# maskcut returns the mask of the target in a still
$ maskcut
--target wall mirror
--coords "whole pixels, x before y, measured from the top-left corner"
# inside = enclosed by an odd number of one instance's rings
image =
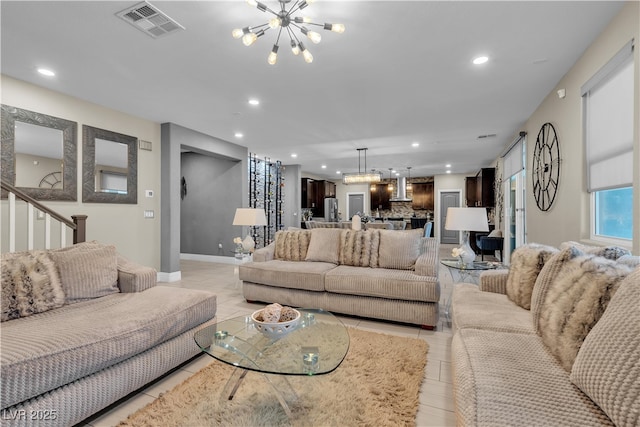
[[[71,121],[3,104],[1,108],[1,151],[2,179],[18,188],[38,200],[60,200],[73,201],[77,200],[77,124]]]
[[[137,204],[137,138],[110,131],[89,126],[83,124],[83,193],[82,202]]]

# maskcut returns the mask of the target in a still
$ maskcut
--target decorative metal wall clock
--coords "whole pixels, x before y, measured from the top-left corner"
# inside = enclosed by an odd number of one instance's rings
[[[533,194],[539,209],[543,211],[548,211],[554,202],[557,192],[559,184],[560,160],[559,140],[554,126],[550,123],[544,123],[538,134],[533,156],[533,171],[532,175],[533,183]]]

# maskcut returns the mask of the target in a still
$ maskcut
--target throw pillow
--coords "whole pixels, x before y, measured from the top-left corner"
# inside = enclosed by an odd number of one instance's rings
[[[409,270],[413,270],[417,259],[420,254],[420,244],[422,236],[422,229],[407,231],[379,230],[380,236],[378,265],[382,268]]]
[[[311,235],[311,230],[292,230],[290,231],[277,231],[275,235],[275,249],[274,258],[277,259],[289,261],[303,261],[306,257]]]
[[[61,281],[65,291],[67,303],[74,303],[120,292],[117,283],[118,277],[116,249],[111,245],[80,245],[66,250],[51,251],[51,256],[59,272]]]
[[[370,267],[378,267],[378,253],[379,249],[380,235],[378,230],[343,230],[340,237],[340,264],[349,266]]]
[[[46,251],[31,251],[18,254],[2,254],[1,279],[2,283],[1,322],[47,311],[64,305],[65,295],[55,265]]]
[[[593,400],[617,426],[640,426],[640,309],[640,268],[637,268],[623,280],[600,320],[586,337],[578,353],[570,375],[571,381]]]
[[[552,255],[558,252],[557,249],[549,246],[537,244],[526,244],[516,249],[511,256],[511,264],[507,278],[506,291],[507,297],[519,306],[528,310],[531,308],[531,299],[535,283],[539,273],[546,262],[550,259]]]
[[[640,266],[640,256],[626,255],[624,255],[617,259],[616,261],[623,264],[627,265],[633,268]]]
[[[497,230],[492,230],[488,235],[487,237],[503,237],[502,232],[503,231],[495,229]]]
[[[538,330],[543,342],[566,370],[570,371],[576,356],[586,336],[602,315],[620,283],[632,271],[629,267],[601,257],[583,253],[576,248],[570,247],[559,253],[562,265],[555,277],[546,284],[548,288],[540,304],[538,323]]]
[[[584,253],[591,254],[603,257],[608,259],[615,260],[623,256],[632,254],[629,250],[618,246],[609,246],[605,247],[585,245],[578,242],[572,241],[563,242],[560,246],[561,250],[565,249],[569,247],[575,247]]]
[[[308,261],[324,262],[338,264],[339,256],[340,236],[343,230],[339,228],[320,228],[311,230],[311,239],[305,260]]]

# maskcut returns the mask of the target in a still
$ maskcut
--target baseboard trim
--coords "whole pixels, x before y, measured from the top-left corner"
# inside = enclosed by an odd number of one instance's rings
[[[181,280],[181,271],[178,271],[174,272],[158,272],[157,274],[157,278],[158,282],[173,282]]]
[[[187,260],[207,262],[217,263],[234,264],[241,264],[244,260],[240,260],[233,257],[220,256],[210,255],[194,254],[180,253],[180,260]]]

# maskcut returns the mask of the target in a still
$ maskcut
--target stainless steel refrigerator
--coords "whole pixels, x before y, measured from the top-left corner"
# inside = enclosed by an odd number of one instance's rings
[[[338,222],[338,198],[324,198],[324,215],[325,221],[330,222]]]

